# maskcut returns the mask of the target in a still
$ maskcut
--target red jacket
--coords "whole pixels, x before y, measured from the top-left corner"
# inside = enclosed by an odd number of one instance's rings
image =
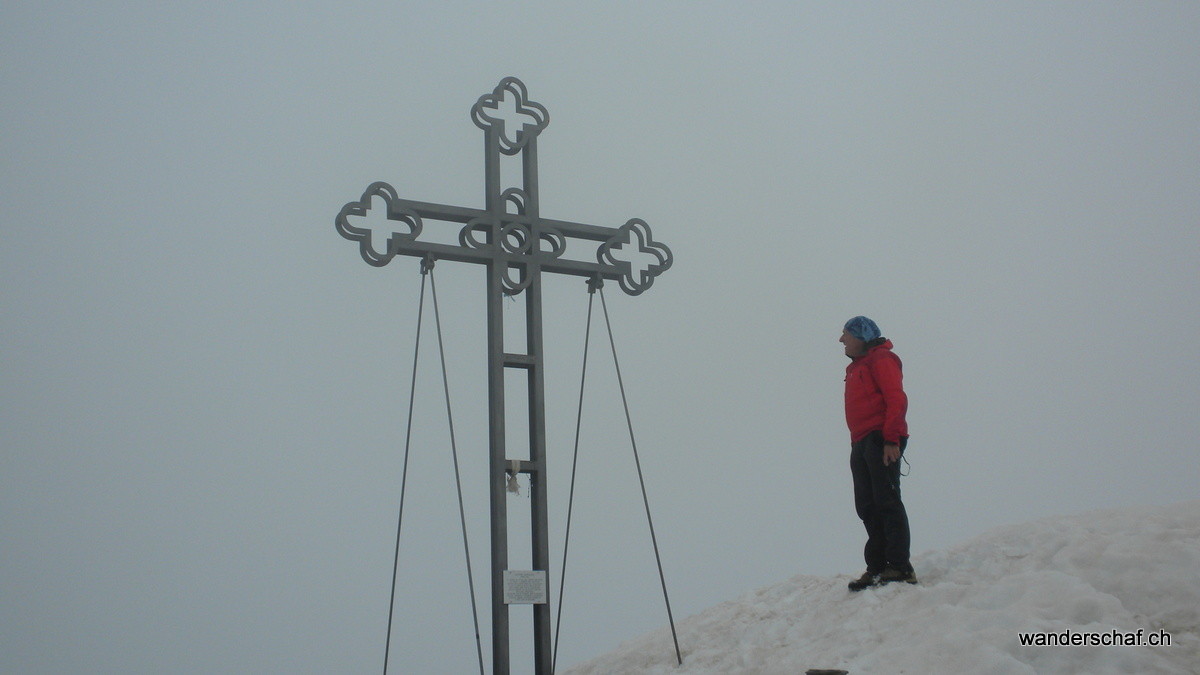
[[[847,423],[851,434],[852,442],[857,442],[873,431],[882,431],[885,444],[898,444],[901,438],[909,436],[906,422],[907,398],[902,386],[902,362],[892,351],[893,346],[890,340],[872,348],[863,356],[854,359],[846,368],[845,405]]]

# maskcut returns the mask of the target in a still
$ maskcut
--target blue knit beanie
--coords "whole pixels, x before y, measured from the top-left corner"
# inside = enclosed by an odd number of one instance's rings
[[[843,328],[853,336],[864,342],[869,342],[882,336],[882,334],[877,324],[872,320],[864,316],[856,316],[848,321]]]

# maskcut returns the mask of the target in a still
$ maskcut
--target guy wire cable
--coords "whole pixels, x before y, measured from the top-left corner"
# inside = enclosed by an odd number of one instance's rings
[[[460,471],[456,445],[445,354],[436,289],[436,283],[432,270],[434,263],[433,256],[428,256],[422,264],[428,266],[440,357],[451,446],[463,539],[469,589],[480,673],[484,675],[484,667],[477,608],[468,540]]]
[[[419,357],[425,290],[426,269],[422,261],[422,279],[420,291],[415,343],[406,433],[397,528],[389,609],[383,673],[387,675],[389,660],[398,569],[403,510],[405,498],[408,464],[410,450],[417,371]]]
[[[650,511],[649,503],[635,438],[628,404],[618,359],[610,320],[602,287],[600,287],[600,295],[607,329],[623,405],[642,494],[662,588],[676,653],[678,664],[682,665],[682,658],[672,613],[660,556]]]
[[[589,296],[581,374],[580,388],[571,476],[563,551],[563,561],[560,568],[559,581],[560,586],[554,634],[554,644],[551,665],[551,673],[555,673],[558,643],[561,632],[561,620],[565,582],[565,575],[572,516],[576,474],[578,460],[581,423],[586,377],[593,303],[595,291],[603,282],[597,277],[588,281]]]

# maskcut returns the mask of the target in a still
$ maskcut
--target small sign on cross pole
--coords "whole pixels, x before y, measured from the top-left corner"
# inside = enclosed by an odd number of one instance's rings
[[[381,181],[369,185],[358,200],[347,203],[336,217],[336,229],[344,238],[358,242],[361,256],[371,266],[382,267],[398,255],[483,264],[488,267],[487,298],[491,536],[491,571],[493,674],[506,675],[509,671],[509,604],[533,599],[535,671],[540,674],[551,672],[550,606],[525,586],[513,586],[517,580],[546,582],[549,568],[541,285],[542,271],[617,282],[628,295],[642,294],[672,263],[671,251],[654,239],[648,223],[635,218],[616,228],[541,217],[538,198],[537,138],[550,122],[546,108],[529,99],[524,83],[510,76],[474,103],[470,118],[485,132],[485,206],[481,209],[423,202],[402,198],[392,186]],[[513,471],[529,474],[532,529],[533,571],[508,571],[506,476]],[[525,370],[528,376],[529,460],[509,460],[505,445],[505,369]],[[504,348],[503,297],[525,294],[526,353],[507,353]],[[427,220],[459,224],[458,246],[422,239]],[[501,157],[521,155],[521,187],[502,185]],[[594,259],[579,260],[565,256],[569,241],[592,242]]]

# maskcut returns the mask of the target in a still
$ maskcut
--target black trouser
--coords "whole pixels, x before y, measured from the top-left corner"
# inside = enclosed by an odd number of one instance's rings
[[[852,473],[856,510],[867,531],[868,539],[863,551],[868,570],[878,573],[888,566],[904,571],[911,571],[910,556],[910,535],[907,514],[901,499],[900,484],[900,460],[886,466],[883,463],[883,437],[881,432],[876,431],[852,445],[850,464]],[[908,438],[901,438],[900,447],[902,454]]]

